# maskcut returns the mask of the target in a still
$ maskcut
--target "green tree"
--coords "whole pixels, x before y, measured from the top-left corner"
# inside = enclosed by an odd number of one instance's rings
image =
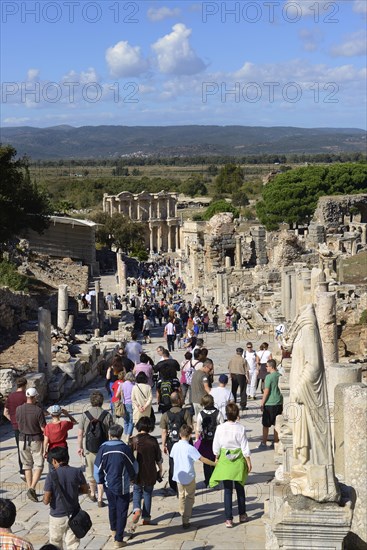
[[[31,183],[30,179],[27,159],[23,159],[15,160],[16,154],[16,150],[11,146],[0,146],[0,172],[1,176],[0,183],[0,247],[7,243],[11,238],[24,235],[29,228],[40,233],[49,225],[49,217],[52,213],[52,209],[48,197],[45,192],[38,189],[36,185]]]
[[[203,220],[209,220],[216,214],[223,212],[233,212],[234,218],[239,217],[239,211],[231,204],[224,200],[219,200],[211,203],[205,211],[203,215]]]
[[[244,182],[244,174],[243,169],[239,166],[233,163],[229,163],[224,165],[221,169],[218,175],[215,180],[215,189],[218,194],[226,193],[230,194],[241,187]]]
[[[194,175],[189,177],[186,181],[182,183],[180,187],[180,191],[184,194],[192,197],[195,196],[203,196],[207,195],[208,191],[206,186],[201,175]]]
[[[237,190],[239,191],[234,191],[232,194],[232,204],[235,206],[239,207],[246,206],[249,204],[249,200],[245,192],[241,189]]]
[[[111,248],[113,245],[120,249],[127,254],[128,254],[134,251],[138,251],[144,248],[144,227],[142,223],[133,222],[127,217],[120,213],[116,213],[111,216],[107,213],[103,212],[99,212],[93,216],[93,220],[100,225],[97,227],[96,234],[96,238],[98,242]]]
[[[257,205],[256,209],[259,220],[269,230],[278,229],[279,223],[284,222],[291,224],[298,224],[309,223],[317,205],[319,197],[327,195],[352,194],[367,192],[367,164],[332,164],[328,166],[312,166],[295,169],[278,175],[263,188],[262,199]]]

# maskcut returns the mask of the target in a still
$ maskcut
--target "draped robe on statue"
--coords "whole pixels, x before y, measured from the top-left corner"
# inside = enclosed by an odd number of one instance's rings
[[[335,501],[339,500],[339,492],[334,472],[329,411],[321,340],[315,312],[313,305],[305,305],[300,311],[292,326],[286,342],[286,347],[292,350],[292,363],[290,375],[290,396],[289,419],[293,434],[293,455],[295,460],[291,470],[291,489],[293,494],[300,494],[320,502]]]

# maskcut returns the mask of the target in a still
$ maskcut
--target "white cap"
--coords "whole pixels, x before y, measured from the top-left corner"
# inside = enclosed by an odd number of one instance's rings
[[[39,395],[36,389],[37,388],[31,387],[26,390],[26,397],[35,397]]]

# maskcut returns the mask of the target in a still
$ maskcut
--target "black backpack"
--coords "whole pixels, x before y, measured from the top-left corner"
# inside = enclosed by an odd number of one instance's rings
[[[214,440],[214,436],[217,426],[217,418],[219,413],[219,409],[213,409],[212,412],[206,412],[203,410],[201,411],[202,423],[202,439],[208,441]]]
[[[97,453],[101,445],[108,439],[107,434],[107,430],[104,425],[103,422],[105,418],[110,412],[104,410],[98,418],[94,418],[89,411],[86,411],[85,414],[90,421],[86,431],[85,446],[88,451],[93,453]]]
[[[179,434],[181,426],[185,423],[184,418],[185,410],[181,409],[180,411],[175,413],[171,411],[167,411],[168,421],[168,439],[171,444],[177,443],[181,439]]]
[[[160,387],[160,404],[164,406],[165,407],[171,408],[171,402],[170,397],[172,393],[173,389],[172,388],[172,384],[170,380],[165,380],[161,382]]]

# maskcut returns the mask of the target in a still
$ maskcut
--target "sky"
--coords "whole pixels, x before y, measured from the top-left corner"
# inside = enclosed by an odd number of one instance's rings
[[[5,127],[24,126],[46,127],[64,124],[78,127],[88,125],[166,126],[187,124],[366,128],[366,34],[367,0],[284,0],[196,1],[50,0],[31,1],[1,0],[1,125]]]

